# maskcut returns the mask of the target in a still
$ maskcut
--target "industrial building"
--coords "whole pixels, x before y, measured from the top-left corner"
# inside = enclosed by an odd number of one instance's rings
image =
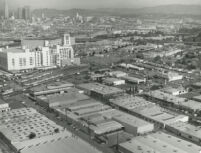
[[[62,132],[65,136],[65,130],[61,127],[44,116],[40,114],[35,110],[31,108],[24,108],[20,109],[16,109],[6,112],[4,112],[0,113],[0,135],[3,140],[8,143],[11,147],[17,151],[21,150],[22,149],[27,148],[30,146],[38,144],[43,143],[48,140],[51,141],[51,139],[46,137],[52,137],[53,135],[57,136],[61,134]],[[70,137],[70,133],[67,132],[67,133]],[[45,141],[43,139],[47,138]]]
[[[136,66],[132,64],[129,64],[123,63],[118,65],[123,68],[136,70],[141,71],[145,70],[144,69],[143,67]]]
[[[159,90],[154,90],[156,91],[152,91],[145,94],[145,95],[153,100],[155,100],[155,102],[161,103],[161,104],[169,106],[174,106],[179,109],[182,110],[195,113],[195,112],[199,112],[201,109],[201,103],[193,100],[189,100],[185,98],[180,97],[176,97],[176,96],[163,92]]]
[[[114,78],[107,78],[103,80],[103,83],[110,86],[114,86],[121,85],[125,84],[125,80]]]
[[[97,150],[97,149],[86,142],[80,139],[66,136],[64,137],[56,138],[50,141],[48,141],[45,143],[40,144],[35,146],[32,146],[28,148],[23,149],[21,152],[22,153],[56,153],[54,152],[61,153],[102,153],[101,151]]]
[[[201,128],[198,126],[196,126],[186,122],[187,123],[181,122],[176,122],[172,124],[171,124],[166,127],[166,129],[174,133],[179,136],[183,137],[200,145],[201,143]]]
[[[167,87],[160,90],[162,91],[169,94],[176,96],[188,93],[188,90],[182,87],[175,88],[173,87]]]
[[[143,79],[129,76],[123,76],[125,77],[120,77],[125,80],[127,81],[125,82],[137,84],[144,83],[146,82],[146,78],[141,78]]]
[[[111,71],[113,72],[109,72],[109,75],[112,77],[120,78],[121,77],[127,76],[128,74],[124,72],[120,71]]]
[[[111,106],[112,105],[113,105],[135,116],[140,117],[140,118],[153,123],[157,126],[164,127],[169,124],[180,121],[185,122],[187,122],[189,118],[188,117],[188,116],[178,114],[160,107],[156,105],[155,104],[145,100],[145,99],[139,97],[127,96],[121,96],[114,99],[110,99]]]
[[[66,105],[71,103],[75,103],[76,102],[90,99],[90,98],[82,93],[80,93],[81,91],[75,88],[71,88],[67,90],[66,89],[64,93],[58,94],[42,95],[36,97],[36,100],[38,104],[46,108],[54,107],[62,105]]]
[[[135,116],[124,113],[124,114],[122,113],[121,115],[115,116],[112,118],[116,121],[120,123],[124,126],[125,131],[134,135],[144,134],[150,132],[154,130],[154,124],[148,122],[136,117]]]
[[[182,80],[183,79],[183,75],[179,74],[175,72],[169,71],[171,72],[164,73],[166,72],[162,73],[157,73],[157,76],[165,79],[170,82],[173,81]]]
[[[187,141],[181,139],[171,135],[162,132],[159,132],[144,136],[141,136],[134,138],[130,141],[123,143],[119,145],[119,151],[122,153],[165,153],[200,153],[201,151],[201,147],[197,145]]]
[[[75,86],[71,83],[66,82],[62,81],[58,81],[60,82],[55,82],[47,85],[43,85],[35,87],[34,86],[31,90],[31,93],[30,93],[33,97],[38,96],[45,95],[49,95],[59,93],[64,93],[71,88]]]
[[[85,94],[89,95],[95,98],[105,98],[116,95],[123,93],[124,93],[124,91],[118,88],[113,87],[104,85],[103,84],[95,83],[88,83],[84,84],[81,84],[76,87],[82,90],[84,90]]]
[[[0,99],[0,112],[5,112],[10,110],[9,104],[7,103],[2,99]]]
[[[85,127],[86,127],[91,130],[90,135],[94,137],[96,136],[100,136],[106,134],[112,133],[114,132],[123,130],[124,126],[118,122],[113,120],[109,120],[102,117],[104,116],[99,116],[98,114],[94,114],[92,115],[86,116],[81,118],[82,121],[84,121],[86,122],[82,122],[84,128]]]

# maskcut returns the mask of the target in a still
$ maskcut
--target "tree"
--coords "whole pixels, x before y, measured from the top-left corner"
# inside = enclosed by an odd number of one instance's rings
[[[153,62],[159,63],[162,62],[161,57],[160,56],[156,56],[153,60]]]
[[[30,138],[28,139],[33,139],[37,136],[36,135],[34,132],[31,132],[28,137]]]
[[[59,129],[57,127],[54,131],[55,133],[59,133]]]
[[[144,59],[144,55],[141,53],[137,53],[136,56],[137,58]]]

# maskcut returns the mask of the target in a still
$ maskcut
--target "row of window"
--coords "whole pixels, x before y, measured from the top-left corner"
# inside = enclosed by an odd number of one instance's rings
[[[19,58],[19,65],[20,67],[28,65],[27,64],[27,59],[25,58]],[[33,66],[32,65],[34,64],[34,60],[33,57],[30,57],[29,60],[29,65]],[[12,66],[14,67],[16,64],[16,62],[14,58],[12,60]]]

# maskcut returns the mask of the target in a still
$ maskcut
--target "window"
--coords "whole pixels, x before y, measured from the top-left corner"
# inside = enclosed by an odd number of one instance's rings
[[[15,59],[13,57],[12,61],[12,65],[15,66]]]
[[[33,59],[34,58],[30,57],[30,65],[33,65]]]
[[[23,66],[26,66],[26,58],[23,58]]]
[[[19,66],[22,66],[23,65],[23,61],[21,57],[19,60]]]

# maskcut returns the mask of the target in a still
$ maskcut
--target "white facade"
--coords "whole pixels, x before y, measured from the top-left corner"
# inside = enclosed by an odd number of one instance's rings
[[[54,52],[56,56],[56,65],[58,66],[60,66],[71,65],[69,64],[74,62],[74,51],[72,47],[73,46],[66,45],[62,46],[58,45],[56,45],[54,51]]]
[[[125,84],[125,80],[118,79],[114,78],[106,78],[103,82],[108,85],[115,85],[113,86],[121,85]]]
[[[35,66],[35,57],[34,52],[31,52],[27,49],[12,48],[4,51],[0,52],[0,59],[2,62],[0,63],[2,68],[6,69],[7,70],[16,70],[33,69]]]
[[[5,112],[10,110],[9,104],[7,103],[2,103],[4,104],[0,104],[0,112]]]
[[[14,48],[4,49],[0,50],[0,67],[1,67],[9,71],[17,71],[31,69],[45,67],[58,66],[62,66],[74,64],[79,64],[80,62],[79,58],[74,58],[74,51],[70,41],[72,41],[69,35],[64,35],[62,43],[62,45],[48,46],[49,42],[45,42],[44,47],[38,46],[38,47],[31,50],[26,48],[27,47],[18,48]]]
[[[41,49],[33,51],[31,51],[28,49],[14,48],[6,49],[1,52],[0,53],[0,63],[1,67],[7,70],[12,71],[24,70],[28,69],[32,69],[45,66],[45,67],[50,66],[51,66],[51,62],[50,57],[51,59],[50,51],[49,47],[42,47]]]

